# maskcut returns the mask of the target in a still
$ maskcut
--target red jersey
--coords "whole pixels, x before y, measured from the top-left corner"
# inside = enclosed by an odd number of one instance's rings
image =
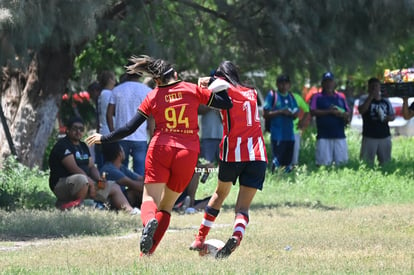
[[[236,87],[232,85],[228,90],[228,94],[232,101],[234,106],[230,109],[221,111],[223,120],[223,137],[220,146],[220,160],[228,162],[261,161],[267,161],[267,155],[259,117],[257,102],[257,93],[254,89],[241,86]]]
[[[201,88],[194,84],[182,81],[179,81],[168,85],[159,86],[150,92],[139,107],[138,111],[146,117],[153,115],[156,125],[155,130],[149,146],[164,145],[173,147],[186,149],[198,152],[200,149],[198,131],[198,108],[200,104],[210,105],[212,99],[210,90]]]

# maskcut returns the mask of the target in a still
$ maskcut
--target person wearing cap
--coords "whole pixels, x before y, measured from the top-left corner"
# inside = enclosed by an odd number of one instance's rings
[[[371,165],[373,165],[375,161],[375,157],[377,156],[380,166],[391,160],[392,143],[390,129],[388,122],[393,121],[395,118],[394,110],[391,103],[388,98],[381,97],[381,84],[379,79],[373,77],[368,80],[368,95],[362,96],[358,108],[359,112],[362,116],[363,123],[362,138],[360,153],[360,158]]]
[[[317,165],[330,165],[334,163],[337,165],[348,163],[348,150],[345,133],[345,125],[349,122],[350,114],[350,110],[346,102],[344,95],[335,91],[336,82],[332,72],[325,72],[322,77],[322,91],[313,96],[310,105],[310,109],[311,115],[316,116],[317,135],[315,159]]]
[[[94,164],[88,147],[85,143],[81,141],[85,129],[83,120],[79,117],[73,117],[67,122],[66,136],[59,140],[54,146],[49,156],[49,165],[50,169],[49,186],[57,198],[56,207],[62,210],[68,209],[79,205],[86,199],[94,199],[103,203],[108,202],[116,209],[128,211],[132,214],[138,214],[137,209],[132,208],[118,185],[110,181],[100,181],[102,180],[98,170]],[[102,184],[98,185],[99,180]]]
[[[293,126],[293,122],[298,116],[299,111],[297,103],[294,97],[290,91],[290,79],[288,75],[281,75],[277,77],[276,83],[277,87],[277,92],[270,91],[265,100],[263,117],[266,119],[270,119],[270,128],[272,148],[273,157],[272,162],[272,173],[276,167],[284,167],[286,172],[290,172],[295,140]]]
[[[147,95],[151,90],[151,88],[140,82],[141,74],[126,74],[125,81],[113,88],[107,109],[106,117],[110,133],[115,130],[124,125],[134,117],[137,111],[137,107],[139,107]],[[149,136],[152,136],[154,125],[152,117],[147,120],[135,132],[121,140],[119,142],[125,153],[125,159],[123,163],[124,167],[129,167],[129,160],[131,156],[133,163],[132,170],[139,175],[144,175],[146,154],[148,147]]]

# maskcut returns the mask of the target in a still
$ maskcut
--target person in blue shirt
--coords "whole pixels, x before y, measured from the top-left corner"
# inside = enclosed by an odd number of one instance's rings
[[[333,165],[331,164],[340,165],[348,163],[348,150],[345,133],[345,129],[350,117],[350,110],[347,104],[344,94],[335,91],[336,83],[333,73],[329,72],[325,72],[322,77],[322,92],[313,95],[310,105],[310,109],[311,115],[316,117],[317,135],[315,157],[316,165]]]
[[[299,111],[297,103],[293,95],[289,90],[291,86],[289,75],[281,75],[277,77],[276,83],[277,87],[277,92],[270,91],[266,97],[264,107],[264,111],[263,115],[265,119],[270,119],[270,129],[272,149],[273,158],[272,159],[272,173],[276,167],[284,167],[286,172],[290,172],[295,140],[294,135],[294,127],[293,120],[298,117]]]
[[[142,200],[142,196],[144,180],[143,176],[136,173],[132,171],[122,164],[125,157],[125,154],[121,145],[117,141],[112,143],[106,143],[102,145],[102,149],[103,155],[105,162],[100,171],[101,175],[105,172],[107,181],[113,181],[117,183],[132,206],[140,208]]]

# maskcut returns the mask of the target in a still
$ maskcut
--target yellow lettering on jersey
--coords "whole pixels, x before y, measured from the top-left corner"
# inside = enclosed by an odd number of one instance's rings
[[[174,102],[183,98],[182,92],[178,92],[176,93],[172,93],[165,95],[165,101],[170,103],[173,102]]]

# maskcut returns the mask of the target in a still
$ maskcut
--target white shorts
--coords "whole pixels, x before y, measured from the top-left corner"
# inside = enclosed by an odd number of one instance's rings
[[[337,165],[346,164],[348,161],[348,149],[345,137],[344,139],[318,139],[316,143],[316,150],[315,159],[317,165],[330,165],[334,163]]]

